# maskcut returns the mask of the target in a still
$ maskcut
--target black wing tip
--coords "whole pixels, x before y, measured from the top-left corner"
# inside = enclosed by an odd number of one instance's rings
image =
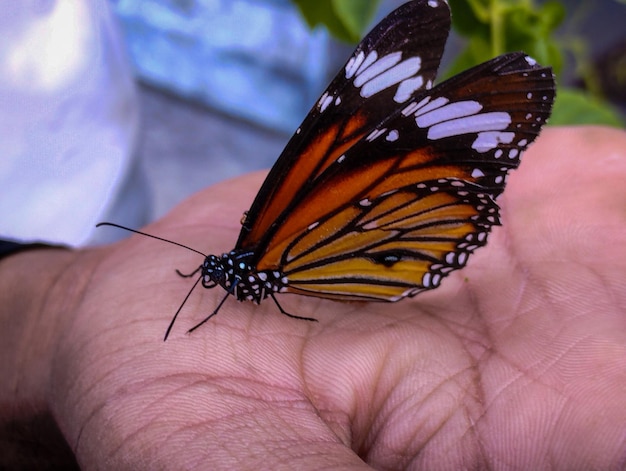
[[[542,65],[530,55],[521,51],[504,53],[488,62],[495,63],[495,66],[500,73],[505,74],[531,70],[534,71],[549,71],[549,75],[553,77],[552,67]]]
[[[533,111],[547,113],[545,123],[551,112],[556,94],[556,77],[553,71],[552,67],[539,64],[533,57],[523,52],[515,52],[498,56],[506,62],[498,71],[499,75],[516,74],[523,74],[532,77],[532,81],[534,85],[530,91],[542,90],[542,101],[535,98],[534,102],[538,105],[538,109]]]
[[[448,0],[412,0],[402,4],[393,10],[392,14],[401,13],[405,13],[422,9],[429,11],[439,8],[442,6],[444,6],[446,10],[450,10]]]
[[[449,6],[447,0],[414,0],[403,4],[393,10],[388,14],[378,23],[373,26],[357,47],[358,50],[363,47],[367,47],[373,39],[386,34],[384,33],[392,28],[397,29],[399,24],[404,24],[408,33],[414,34],[418,31],[428,31],[434,34],[444,36],[447,38],[451,23],[451,11]]]

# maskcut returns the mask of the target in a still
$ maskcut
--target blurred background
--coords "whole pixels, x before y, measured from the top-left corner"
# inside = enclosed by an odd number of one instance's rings
[[[356,40],[371,24],[405,1],[362,2],[356,11],[333,7],[357,3],[346,0],[27,0],[0,0],[0,74],[0,237],[27,241],[40,240],[80,246],[110,240],[115,231],[94,230],[95,223],[104,219],[136,227],[160,217],[187,196],[218,181],[273,164],[292,133],[355,46],[338,38]],[[555,122],[600,122],[621,127],[626,101],[626,5],[620,0],[535,1],[536,11],[514,12],[503,20],[504,30],[514,30],[516,21],[531,39],[514,37],[508,45],[519,46],[546,64],[558,64],[559,86],[569,85],[573,93],[559,109]],[[450,72],[498,49],[484,45],[485,30],[466,8],[466,0],[450,0],[457,30],[448,42],[442,69]],[[348,19],[344,32],[338,22]]]

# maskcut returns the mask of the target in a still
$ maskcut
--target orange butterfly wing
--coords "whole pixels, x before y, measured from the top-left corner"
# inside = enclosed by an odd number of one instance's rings
[[[331,83],[289,142],[268,175],[246,217],[235,249],[256,251],[260,255],[269,244],[269,240],[285,218],[293,216],[295,205],[316,186],[318,178],[345,152],[371,132],[390,112],[389,105],[399,106],[410,99],[413,91],[430,86],[434,80],[450,27],[450,14],[448,5],[441,1],[415,1],[402,5],[379,23],[360,43],[345,66]]]
[[[504,188],[507,171],[518,166],[521,152],[534,140],[550,113],[554,94],[554,80],[550,69],[539,67],[525,54],[515,53],[502,56],[467,71],[428,91],[418,93],[367,134],[333,157],[307,186],[307,192],[294,200],[266,240],[256,263],[257,270],[279,270],[288,278],[288,292],[341,299],[358,299],[394,301],[437,286],[450,271],[462,267],[472,251],[486,243],[487,235],[493,225],[499,224],[498,209],[495,198]]]

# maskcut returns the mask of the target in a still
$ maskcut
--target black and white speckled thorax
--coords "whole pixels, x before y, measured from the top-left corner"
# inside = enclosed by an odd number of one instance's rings
[[[212,255],[207,256],[202,266],[202,283],[204,287],[209,288],[219,285],[234,296],[240,301],[248,300],[258,304],[273,293],[286,291],[288,283],[287,277],[278,270],[257,271],[249,262],[254,255],[252,251],[231,251],[220,256]]]

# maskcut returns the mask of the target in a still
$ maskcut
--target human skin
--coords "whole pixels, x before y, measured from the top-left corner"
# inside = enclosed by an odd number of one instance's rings
[[[282,316],[270,299],[258,306],[228,299],[217,316],[189,335],[185,332],[209,313],[224,295],[223,289],[196,289],[182,311],[167,342],[162,342],[166,327],[194,280],[177,277],[173,270],[191,271],[203,261],[200,255],[137,234],[111,246],[76,251],[52,249],[26,251],[0,260],[0,419],[3,425],[52,415],[82,469],[451,469],[624,469],[626,461],[626,132],[602,127],[547,128],[523,158],[499,201],[504,226],[493,229],[487,246],[476,251],[465,268],[448,276],[439,288],[397,303],[344,303],[292,295],[279,295],[279,300],[288,312],[318,318],[317,324]],[[248,208],[265,174],[255,173],[213,186],[189,198],[167,216],[142,230],[216,255],[232,249],[238,235],[241,214]]]

